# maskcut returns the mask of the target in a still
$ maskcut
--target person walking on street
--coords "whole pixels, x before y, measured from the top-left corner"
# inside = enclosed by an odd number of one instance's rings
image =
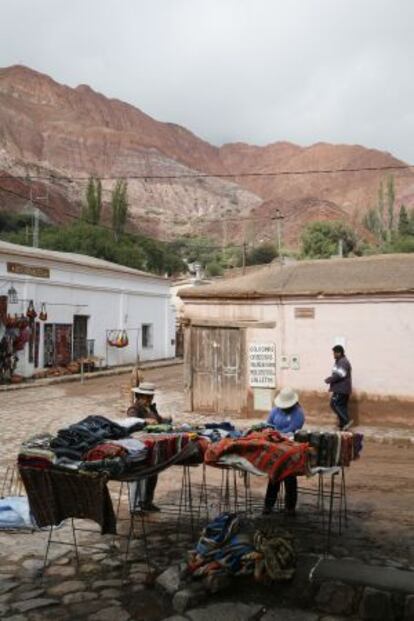
[[[325,379],[325,383],[329,384],[329,390],[332,394],[330,401],[330,407],[337,416],[340,430],[346,430],[352,426],[353,420],[349,418],[348,409],[348,403],[352,390],[352,368],[348,359],[346,358],[344,348],[340,345],[333,346],[333,354],[335,362],[331,375]]]
[[[299,401],[298,393],[290,387],[286,387],[279,392],[275,400],[275,407],[271,411],[266,422],[282,434],[292,434],[303,427],[305,419],[304,413]],[[289,515],[295,515],[297,500],[297,477],[293,475],[284,478],[285,492],[285,512]],[[269,480],[265,497],[264,504],[263,514],[270,514],[276,502],[280,487],[280,481],[273,481]]]

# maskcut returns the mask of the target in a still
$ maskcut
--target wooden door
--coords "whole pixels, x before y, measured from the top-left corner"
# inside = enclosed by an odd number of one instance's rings
[[[76,360],[83,357],[87,357],[88,353],[87,344],[87,328],[88,316],[80,315],[74,315],[73,324],[73,359]]]
[[[191,336],[192,338],[191,348],[192,360],[192,379],[193,401],[193,409],[203,411],[217,411],[217,383],[216,374],[217,370],[216,351],[217,346],[216,341],[216,329],[200,327],[193,327]]]
[[[194,411],[206,411],[218,413],[235,413],[240,412],[242,405],[243,385],[243,352],[242,331],[237,328],[226,328],[192,327],[191,333],[192,407]]]
[[[219,346],[217,350],[218,354],[218,366],[217,370],[218,386],[218,402],[219,406],[218,411],[226,413],[233,412],[239,412],[241,409],[242,387],[242,344],[241,331],[236,328],[217,329],[218,342]]]
[[[70,363],[72,359],[72,324],[55,324],[55,364],[59,366],[64,366]]]
[[[44,367],[58,365],[63,366],[69,363],[72,358],[72,324],[45,324],[44,329]]]

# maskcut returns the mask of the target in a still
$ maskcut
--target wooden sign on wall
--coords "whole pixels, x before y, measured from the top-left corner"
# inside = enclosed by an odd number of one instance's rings
[[[28,275],[33,277],[44,278],[50,278],[50,270],[47,268],[29,265],[25,265],[20,263],[7,262],[7,271],[10,273]]]
[[[274,343],[250,343],[248,347],[249,369],[249,383],[251,387],[270,388],[276,388],[276,349]]]

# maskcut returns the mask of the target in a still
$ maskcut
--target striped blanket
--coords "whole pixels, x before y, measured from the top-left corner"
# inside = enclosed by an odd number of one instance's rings
[[[291,475],[301,475],[306,473],[306,469],[309,447],[308,443],[297,443],[290,440],[275,430],[266,429],[260,432],[251,432],[247,436],[235,439],[226,438],[209,446],[205,454],[205,463],[212,466],[219,466],[218,462],[225,455],[234,454],[242,456],[259,470],[267,474],[272,481],[280,481]]]

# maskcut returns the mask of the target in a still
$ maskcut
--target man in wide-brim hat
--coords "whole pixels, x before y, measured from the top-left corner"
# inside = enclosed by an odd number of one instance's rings
[[[299,395],[292,387],[285,387],[277,395],[274,402],[275,406],[271,411],[266,422],[282,434],[292,434],[303,427],[305,418],[303,410],[299,403]],[[287,514],[294,516],[297,502],[297,477],[292,475],[284,478],[285,490],[285,510]],[[280,486],[280,481],[274,481],[269,480],[265,498],[263,513],[267,514],[271,513],[276,502]]]
[[[135,417],[143,419],[149,424],[162,424],[171,422],[171,420],[161,417],[153,400],[155,392],[155,384],[148,382],[142,382],[136,387],[131,389],[135,397],[134,403],[127,409],[127,416]],[[158,478],[156,474],[139,481],[131,484],[130,494],[131,498],[131,507],[134,510],[151,511],[160,511],[159,507],[154,504],[153,500]]]

